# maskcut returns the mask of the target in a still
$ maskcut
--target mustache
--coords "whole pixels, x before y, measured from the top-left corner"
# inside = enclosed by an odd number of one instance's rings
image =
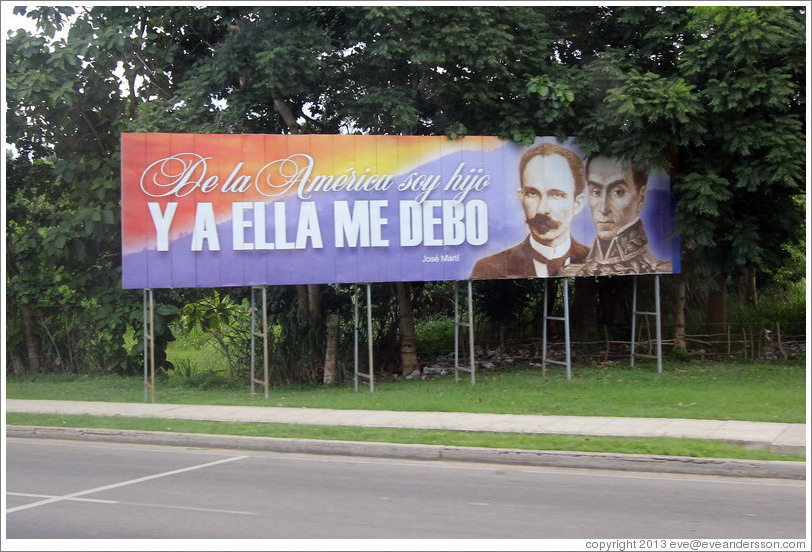
[[[545,233],[559,228],[561,224],[551,218],[547,215],[540,213],[526,220],[529,227],[539,233]]]

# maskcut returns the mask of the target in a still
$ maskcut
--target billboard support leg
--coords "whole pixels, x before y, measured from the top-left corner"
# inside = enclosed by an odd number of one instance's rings
[[[475,385],[475,373],[476,367],[475,360],[473,318],[472,285],[471,280],[467,280],[467,287],[468,296],[467,301],[467,322],[461,322],[459,303],[459,292],[458,281],[454,281],[454,314],[455,318],[454,345],[454,365],[455,383],[459,383],[459,371],[470,371],[470,384]],[[460,345],[460,327],[468,327],[469,367],[464,367],[460,366],[460,357],[459,353]]]
[[[255,338],[256,334],[255,325],[256,318],[255,297],[255,286],[251,286],[250,311],[251,316],[250,325],[250,373],[249,377],[250,383],[250,395],[255,396]]]
[[[252,396],[255,394],[255,383],[263,384],[264,389],[264,398],[269,399],[269,371],[268,340],[267,299],[267,286],[252,286],[251,291],[251,341],[250,392]],[[263,337],[263,379],[257,379],[255,365],[256,359],[255,350],[256,344],[256,337]],[[256,332],[256,292],[261,290],[262,332]]]
[[[361,377],[368,379],[370,392],[374,392],[373,340],[372,325],[371,300],[371,285],[367,282],[366,287],[367,315],[368,351],[368,373],[363,373],[359,371],[359,319],[358,314],[359,306],[359,287],[356,283],[354,298],[354,383],[355,392],[358,392],[358,379]]]
[[[543,376],[546,376],[547,364],[553,364],[564,365],[566,368],[566,376],[568,380],[572,378],[571,361],[570,319],[569,312],[569,291],[568,278],[563,278],[563,316],[560,317],[548,315],[548,283],[549,279],[545,280],[544,289],[544,306],[542,335],[542,370]],[[547,320],[554,320],[564,322],[565,336],[565,362],[549,359],[547,352]]]
[[[565,338],[566,356],[566,369],[567,379],[571,380],[571,352],[570,329],[569,304],[569,279],[564,277],[564,295],[563,299],[564,311]]]
[[[476,367],[475,362],[474,339],[473,314],[472,289],[472,284],[471,280],[468,280],[468,321],[469,343],[470,375],[471,373],[470,380],[471,385],[475,385],[475,377]]]
[[[545,279],[544,284],[543,318],[542,325],[542,376],[545,377],[547,368],[547,328],[548,306],[548,289],[549,279]]]
[[[154,298],[152,289],[144,289],[143,296],[143,326],[144,370],[144,402],[147,402],[148,388],[151,394],[151,401],[155,403],[155,346],[154,323]]]
[[[630,356],[630,366],[633,368],[635,364],[636,328],[636,320],[638,312],[637,309],[637,276],[633,276],[633,288],[632,311],[631,337],[630,346],[631,353]]]
[[[655,308],[654,312],[637,310],[637,282],[638,276],[634,276],[632,310],[632,324],[631,347],[630,365],[634,367],[635,357],[641,357],[656,358],[658,373],[662,373],[662,345],[661,322],[660,285],[659,274],[655,274],[654,287],[654,298]],[[655,317],[656,333],[656,355],[636,353],[636,319],[638,315],[651,316]],[[649,332],[649,343],[651,343],[651,338]]]
[[[264,395],[265,399],[269,399],[269,367],[268,344],[268,331],[267,308],[267,286],[262,286],[262,308],[263,330],[263,353],[264,375]]]
[[[357,284],[354,286],[353,311],[354,341],[354,388],[355,392],[358,392],[359,364],[359,342],[358,319],[359,286]]]
[[[655,303],[656,319],[657,359],[658,373],[662,373],[662,346],[661,323],[660,289],[660,285],[659,274],[655,274]]]
[[[368,338],[368,347],[369,369],[368,377],[369,381],[369,387],[371,392],[374,392],[374,379],[373,356],[373,335],[372,324],[371,301],[371,286],[368,282],[366,285],[367,299],[367,316]]]
[[[454,367],[455,383],[459,383],[459,329],[460,327],[459,318],[458,282],[455,279],[453,292],[454,296]]]

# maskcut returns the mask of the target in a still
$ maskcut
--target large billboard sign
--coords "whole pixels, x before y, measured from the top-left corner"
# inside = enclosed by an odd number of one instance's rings
[[[672,234],[672,208],[669,177],[662,174],[637,174],[632,168],[608,158],[585,159],[573,138],[560,144],[554,137],[541,137],[529,148],[492,137],[470,136],[452,141],[446,137],[334,135],[237,135],[132,133],[122,135],[122,242],[124,288],[211,287],[259,285],[451,280],[661,273],[679,272],[679,242]]]

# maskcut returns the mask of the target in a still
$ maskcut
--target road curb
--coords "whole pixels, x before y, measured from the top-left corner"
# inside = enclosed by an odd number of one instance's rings
[[[132,430],[31,426],[6,426],[6,437],[94,441],[191,447],[198,447],[308,454],[321,454],[415,460],[431,460],[536,466],[541,467],[571,468],[700,475],[806,480],[806,462],[769,461],[605,453],[524,450],[369,442],[238,436]]]

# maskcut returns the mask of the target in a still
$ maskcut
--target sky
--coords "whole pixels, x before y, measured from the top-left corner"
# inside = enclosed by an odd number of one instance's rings
[[[2,35],[5,42],[8,30],[20,28],[26,28],[32,31],[34,30],[34,26],[32,20],[22,16],[14,15],[12,12],[13,8],[18,5],[26,5],[13,2],[4,2],[0,2],[0,20],[2,23]]]

